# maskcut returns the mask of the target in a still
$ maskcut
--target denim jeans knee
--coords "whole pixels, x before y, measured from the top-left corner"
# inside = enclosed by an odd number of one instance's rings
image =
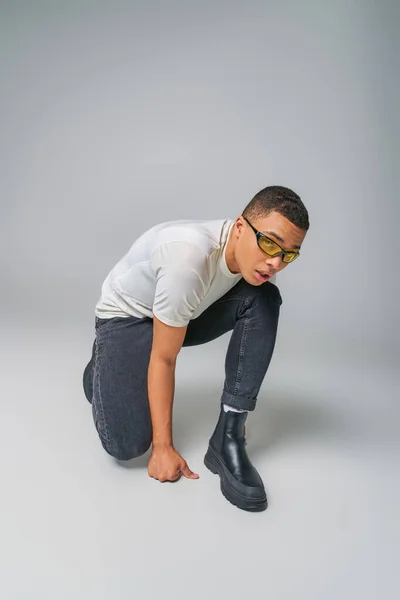
[[[137,439],[123,440],[118,436],[114,436],[105,440],[99,433],[101,443],[106,452],[111,456],[121,461],[127,461],[138,457],[146,453],[151,444],[151,437],[144,439]]]

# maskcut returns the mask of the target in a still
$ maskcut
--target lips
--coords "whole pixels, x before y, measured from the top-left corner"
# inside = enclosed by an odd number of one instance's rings
[[[272,275],[272,273],[271,272],[258,270],[258,271],[261,275],[271,277]]]
[[[271,278],[271,276],[273,275],[266,271],[260,271],[256,270],[256,276],[258,280],[264,282]]]

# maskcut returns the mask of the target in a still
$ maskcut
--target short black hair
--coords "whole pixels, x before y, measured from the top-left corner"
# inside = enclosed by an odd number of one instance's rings
[[[242,215],[250,220],[265,217],[271,212],[276,211],[289,220],[298,227],[304,230],[308,230],[310,226],[308,212],[299,196],[291,189],[281,186],[270,186],[259,191],[247,205],[243,211]]]

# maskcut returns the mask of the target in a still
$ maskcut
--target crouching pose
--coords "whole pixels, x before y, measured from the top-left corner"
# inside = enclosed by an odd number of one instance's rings
[[[267,508],[267,499],[262,479],[247,454],[244,434],[247,414],[256,408],[257,396],[273,355],[282,299],[276,283],[276,274],[297,259],[309,225],[307,210],[297,194],[285,187],[271,186],[260,191],[247,205],[240,216],[234,219],[168,221],[154,226],[141,235],[105,278],[95,310],[95,337],[91,358],[84,371],[83,384],[86,397],[92,405],[93,418],[101,442],[107,453],[120,460],[128,460],[140,456],[152,445],[147,474],[160,481],[174,481],[183,475],[189,478],[198,478],[174,446],[172,434],[172,418],[176,362],[181,347],[204,344],[232,330],[227,350],[218,421],[211,435],[204,461],[210,471],[219,475],[222,493],[232,503],[243,510],[258,511]]]

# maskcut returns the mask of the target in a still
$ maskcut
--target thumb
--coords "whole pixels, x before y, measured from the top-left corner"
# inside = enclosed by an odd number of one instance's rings
[[[186,477],[191,479],[195,479],[199,478],[199,475],[191,471],[186,462],[182,465],[181,470],[182,474]]]

